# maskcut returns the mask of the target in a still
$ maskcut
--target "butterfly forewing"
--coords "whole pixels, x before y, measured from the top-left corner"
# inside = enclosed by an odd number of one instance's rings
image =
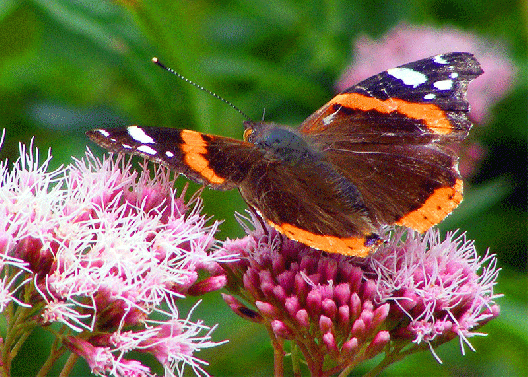
[[[87,133],[90,138],[101,146],[113,152],[119,152],[140,155],[152,161],[160,163],[198,183],[208,185],[216,189],[226,190],[237,188],[255,162],[262,158],[262,154],[249,143],[239,140],[225,137],[203,134],[195,131],[170,128],[146,127],[131,126],[124,128],[100,129],[91,130]]]
[[[364,136],[372,138],[378,137],[381,142],[391,142],[395,139],[420,136],[426,141],[429,136],[444,135],[441,141],[463,139],[472,125],[466,116],[470,106],[466,99],[467,86],[469,82],[483,73],[482,68],[471,53],[451,53],[436,56],[397,67],[371,77],[349,88],[335,97],[303,122],[299,131],[312,135],[327,134],[331,135],[336,127],[345,128],[341,131],[355,139],[359,139]],[[365,128],[363,124],[354,125],[354,120],[357,116],[370,122]],[[343,127],[343,123],[349,123],[350,127]],[[339,123],[339,118],[346,120]]]

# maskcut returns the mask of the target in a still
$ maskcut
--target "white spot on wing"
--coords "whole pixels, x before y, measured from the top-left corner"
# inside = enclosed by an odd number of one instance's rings
[[[151,155],[156,155],[157,153],[158,152],[149,146],[147,145],[142,145],[138,147],[137,150],[138,151]]]
[[[110,133],[103,129],[98,129],[95,131],[99,132],[102,136],[106,137],[110,136]]]
[[[174,157],[174,153],[170,152],[171,151],[167,151],[166,150],[165,155],[170,158]]]
[[[154,139],[153,139],[144,132],[144,130],[139,127],[135,126],[129,126],[127,129],[128,134],[136,141],[142,144],[151,144],[155,143]]]
[[[456,72],[454,72],[450,74],[450,76],[453,80],[454,79],[458,78],[459,74]]]
[[[126,149],[132,149],[132,146],[124,143],[122,143],[122,147]]]
[[[427,81],[427,76],[420,72],[407,68],[395,68],[387,70],[387,73],[397,79],[402,80],[405,85],[411,86],[415,88],[420,85]]]
[[[327,125],[331,123],[335,117],[337,115],[338,111],[336,111],[331,114],[327,116],[322,119],[324,125]]]
[[[448,90],[452,88],[453,84],[453,80],[449,79],[447,80],[436,81],[433,85],[436,88],[440,90]]]
[[[423,96],[425,97],[422,97],[426,100],[432,100],[436,98],[436,94],[432,93],[429,93]]]
[[[444,59],[443,55],[436,55],[433,59],[434,62],[440,64],[445,65],[450,63]]]

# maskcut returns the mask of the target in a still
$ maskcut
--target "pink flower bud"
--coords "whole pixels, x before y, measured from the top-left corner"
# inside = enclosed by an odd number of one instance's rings
[[[390,339],[390,333],[387,331],[380,331],[374,338],[367,348],[366,353],[365,351],[366,358],[370,358],[375,356],[381,352],[385,347],[388,343]]]
[[[191,295],[196,296],[203,295],[210,292],[218,290],[222,288],[226,285],[227,281],[227,277],[224,275],[219,275],[217,276],[213,276],[200,281],[189,288],[188,293]]]
[[[280,320],[275,320],[271,321],[271,326],[274,333],[277,337],[285,339],[290,340],[294,338],[294,332]]]
[[[257,312],[246,307],[238,300],[233,296],[222,293],[222,296],[225,302],[228,304],[232,311],[241,317],[260,324],[263,320],[262,316]]]
[[[273,305],[269,303],[260,301],[256,301],[255,304],[258,309],[262,315],[270,319],[281,317],[281,314],[278,308]]]

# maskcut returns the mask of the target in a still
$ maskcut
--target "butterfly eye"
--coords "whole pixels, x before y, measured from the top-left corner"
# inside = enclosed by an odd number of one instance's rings
[[[251,128],[247,128],[244,132],[243,137],[245,141],[249,141],[249,139],[253,132],[253,129]]]

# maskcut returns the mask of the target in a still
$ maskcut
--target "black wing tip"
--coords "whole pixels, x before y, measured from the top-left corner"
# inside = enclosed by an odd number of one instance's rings
[[[455,66],[466,67],[466,73],[471,75],[475,77],[479,76],[484,73],[484,71],[481,66],[481,65],[473,53],[467,52],[452,52],[444,55],[450,56],[453,60]]]
[[[102,135],[102,130],[103,132],[106,130],[102,129],[92,129],[85,132],[85,133],[90,139],[95,141],[96,140],[100,139],[100,138]]]
[[[474,79],[484,73],[484,72],[479,62],[473,53],[467,52],[446,52],[448,53],[437,54],[424,59],[419,60],[415,62],[408,63],[402,66],[415,65],[420,65],[420,63],[424,63],[434,62],[439,66],[453,67],[456,71],[461,73],[470,80]]]
[[[99,128],[98,129],[94,129],[86,131],[85,135],[87,135],[89,139],[101,147],[106,149],[112,152],[117,152],[121,151],[120,144],[116,143],[116,139],[112,133],[108,129]]]
[[[110,135],[110,134],[107,130],[100,128],[96,129],[94,129],[86,131],[86,135],[93,141],[100,145],[102,145],[104,140],[106,140]]]

